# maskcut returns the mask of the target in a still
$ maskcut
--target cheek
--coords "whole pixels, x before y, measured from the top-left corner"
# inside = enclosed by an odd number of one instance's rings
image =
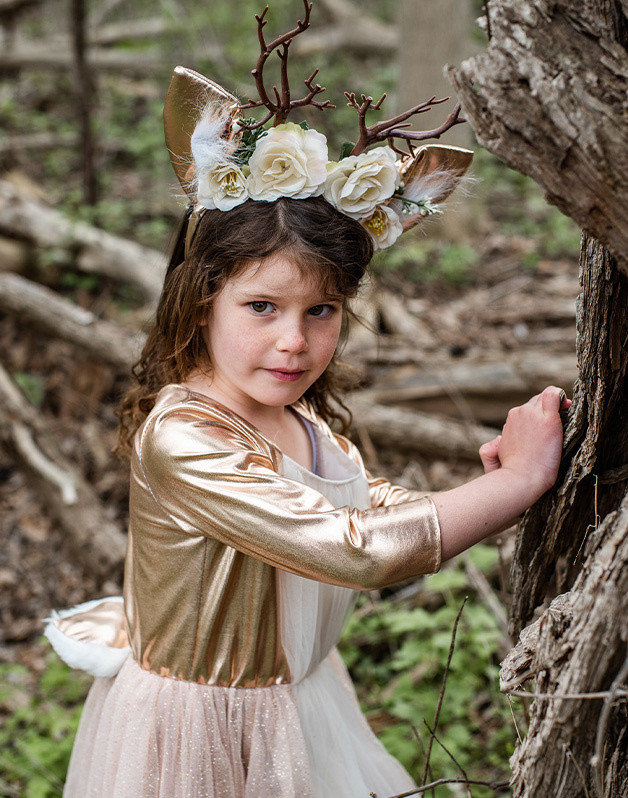
[[[260,356],[268,345],[264,331],[255,326],[251,329],[246,318],[235,318],[232,314],[228,319],[219,318],[215,320],[208,326],[205,338],[208,345],[208,350],[215,361],[228,365],[234,369]]]
[[[335,325],[321,334],[317,341],[317,351],[320,357],[321,361],[329,362],[335,353],[341,330],[341,326],[340,323]]]

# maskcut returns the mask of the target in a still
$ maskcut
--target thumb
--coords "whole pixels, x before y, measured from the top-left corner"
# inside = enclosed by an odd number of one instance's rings
[[[479,454],[486,474],[501,467],[501,463],[498,456],[498,450],[500,441],[502,436],[498,435],[497,437],[481,446],[479,450]]]
[[[555,386],[549,386],[541,393],[541,405],[544,413],[553,413],[568,409],[571,405],[571,400],[566,398],[565,391]]]

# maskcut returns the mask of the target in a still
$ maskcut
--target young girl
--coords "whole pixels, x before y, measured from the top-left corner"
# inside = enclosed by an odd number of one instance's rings
[[[216,114],[216,87],[212,88],[211,134],[205,114],[192,129],[196,201],[205,179],[207,198],[186,215],[167,274],[155,322],[137,371],[138,383],[121,407],[121,444],[132,448],[129,538],[123,600],[109,598],[55,616],[47,632],[72,665],[85,664],[98,676],[86,702],[63,795],[100,798],[305,798],[381,798],[413,789],[413,780],[383,749],[361,715],[353,688],[335,647],[357,590],[376,588],[437,570],[444,561],[511,522],[553,484],[561,457],[562,429],[559,411],[570,404],[553,386],[510,413],[501,436],[480,449],[486,474],[464,486],[426,497],[369,475],[354,445],[327,425],[337,419],[337,350],[346,328],[347,302],[355,294],[374,250],[373,207],[351,217],[339,199],[354,171],[370,163],[358,153],[346,166],[345,184],[330,189],[328,179],[343,162],[327,164],[321,177],[310,160],[283,182],[302,137],[312,151],[322,140],[283,124],[258,139],[242,177],[246,194],[229,208],[215,206],[237,193],[240,177],[212,178],[199,150],[199,128],[233,165],[238,146],[229,112]],[[190,187],[186,146],[172,154]],[[399,203],[399,181],[392,181],[386,201]]]

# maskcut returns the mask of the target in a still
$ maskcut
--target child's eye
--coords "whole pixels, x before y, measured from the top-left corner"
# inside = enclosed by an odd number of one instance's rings
[[[319,317],[325,317],[329,316],[334,312],[335,308],[333,305],[325,304],[321,304],[309,308],[308,313],[311,315]]]
[[[249,307],[257,314],[262,315],[266,315],[273,311],[273,306],[270,302],[266,301],[255,301],[249,303]]]

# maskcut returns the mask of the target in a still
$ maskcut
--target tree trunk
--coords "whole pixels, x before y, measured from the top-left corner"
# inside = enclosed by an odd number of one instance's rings
[[[625,86],[628,79],[626,0],[584,0],[576,5],[568,0],[494,0],[487,5],[492,35],[487,52],[448,72],[480,143],[514,168],[534,178],[545,189],[547,199],[608,248],[628,275],[628,124],[628,93]]]
[[[472,0],[402,0],[397,9],[400,34],[398,56],[399,76],[397,98],[397,112],[401,112],[435,95],[439,98],[451,97],[446,103],[431,110],[428,115],[418,116],[414,125],[430,127],[437,125],[436,119],[443,120],[458,100],[444,74],[445,67],[451,63],[459,63],[475,49],[471,39],[472,21]],[[454,201],[448,206],[447,213],[437,219],[432,219],[427,234],[457,242],[468,242],[472,225],[471,206],[467,203]],[[458,125],[448,131],[441,143],[469,148],[473,145],[472,132],[468,125]]]
[[[71,9],[71,22],[74,59],[74,73],[75,91],[81,143],[84,195],[84,199],[87,205],[95,205],[97,201],[97,180],[95,166],[95,151],[91,119],[92,97],[94,93],[94,86],[89,66],[86,57],[86,23],[85,4],[84,0],[72,0]]]
[[[518,633],[547,593],[573,589],[554,603],[534,626],[525,630],[513,657],[530,648],[521,682],[535,675],[537,698],[530,708],[530,731],[513,758],[515,797],[524,798],[543,796],[617,798],[628,793],[626,705],[628,678],[627,640],[628,506],[628,254],[628,146],[626,77],[628,73],[628,3],[624,0],[589,0],[575,5],[564,0],[506,0],[488,3],[491,36],[488,52],[449,72],[480,142],[511,166],[535,178],[551,201],[585,228],[581,251],[581,293],[577,312],[579,376],[566,432],[563,465],[556,486],[527,514],[520,528],[513,566],[514,599],[510,629]],[[602,697],[581,697],[594,691]]]
[[[512,763],[516,777],[513,798],[539,798],[543,796],[617,798],[628,795],[628,735],[627,731],[628,713],[628,659],[626,646],[628,628],[628,495],[617,512],[609,513],[604,522],[590,537],[585,565],[571,591],[555,600],[542,618],[534,624],[503,665],[502,676],[506,671],[511,681],[501,689],[516,687],[518,680],[510,670],[511,661],[518,661],[517,670],[535,674],[537,698],[532,706],[528,736],[518,748]],[[589,695],[600,691],[599,698]]]
[[[459,62],[471,54],[474,48],[471,37],[473,22],[471,0],[401,0],[398,7],[398,22],[400,31],[399,64],[399,79],[397,103],[397,112],[401,112],[435,95],[439,98],[451,97],[450,102],[434,109],[429,114],[430,119],[435,114],[446,116],[444,109],[450,109],[457,102],[444,72],[446,65]],[[472,145],[472,132],[467,125],[458,125],[448,132],[445,143],[468,147]],[[417,117],[422,123],[428,118]],[[432,127],[431,120],[425,127]]]
[[[604,517],[619,505],[626,490],[628,478],[628,402],[628,350],[625,345],[628,337],[628,278],[617,270],[614,260],[602,246],[585,235],[581,252],[581,293],[579,301],[577,349],[579,372],[574,391],[574,407],[566,430],[563,469],[556,486],[527,513],[520,527],[512,570],[514,598],[511,613],[511,631],[518,633],[544,598],[547,587],[559,593],[569,588],[582,565],[581,553],[588,537]]]

